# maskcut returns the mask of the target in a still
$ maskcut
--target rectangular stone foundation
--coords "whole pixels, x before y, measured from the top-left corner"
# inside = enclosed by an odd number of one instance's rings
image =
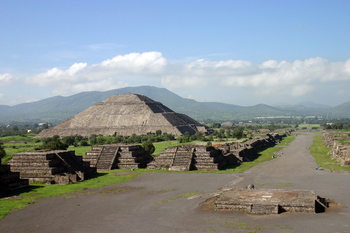
[[[291,191],[281,190],[273,190],[231,190],[221,194],[219,198],[215,201],[215,205],[217,210],[243,210],[249,213],[258,214],[277,214],[283,212],[293,212],[312,213],[316,213],[316,203],[317,197],[314,191],[296,190]]]

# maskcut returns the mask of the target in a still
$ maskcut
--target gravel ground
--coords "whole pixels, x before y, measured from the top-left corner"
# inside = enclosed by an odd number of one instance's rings
[[[350,204],[349,197],[350,190],[349,173],[339,173],[316,170],[317,165],[306,148],[312,145],[313,134],[309,133],[304,135],[298,135],[294,141],[280,152],[280,156],[271,161],[259,165],[246,172],[238,174],[209,174],[163,173],[145,173],[132,180],[121,184],[106,186],[101,188],[86,190],[80,193],[37,200],[37,204],[31,205],[26,209],[11,213],[0,221],[0,232],[281,232],[350,232],[350,212],[348,208]],[[334,201],[325,213],[313,214],[284,213],[277,215],[250,215],[243,212],[221,212],[212,210],[212,205],[203,203],[220,190],[231,187],[245,187],[250,184],[254,184],[256,189],[315,190],[316,194]]]

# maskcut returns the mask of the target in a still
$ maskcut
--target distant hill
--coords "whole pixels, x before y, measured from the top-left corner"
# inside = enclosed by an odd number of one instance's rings
[[[171,109],[176,112],[183,113],[199,121],[210,119],[218,121],[225,121],[246,119],[250,119],[254,117],[283,116],[290,115],[323,115],[350,116],[350,102],[338,106],[333,108],[313,108],[297,105],[293,105],[273,107],[263,104],[248,107],[244,107],[235,105],[215,102],[198,102],[191,99],[183,98],[164,88],[160,88],[149,86],[142,86],[138,87],[129,87],[102,92],[95,91],[79,93],[68,97],[57,96],[34,102],[20,104],[13,106],[0,105],[0,122],[21,121],[42,121],[58,123],[82,111],[96,103],[105,100],[111,96],[126,93],[132,93],[144,95],[154,100],[162,103]]]
[[[297,104],[297,105],[309,108],[319,108],[324,109],[331,108],[331,106],[320,104],[319,104],[312,102],[308,101],[304,101],[306,102],[301,102]]]

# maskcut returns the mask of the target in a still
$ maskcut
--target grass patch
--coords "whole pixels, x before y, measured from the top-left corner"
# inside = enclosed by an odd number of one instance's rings
[[[296,137],[297,136],[286,136],[288,137],[283,137],[281,141],[278,145],[285,146],[289,145]]]
[[[348,171],[350,172],[350,167],[343,167],[339,165],[341,164],[337,164],[336,165],[337,161],[331,159],[331,155],[327,155],[327,153],[332,149],[328,147],[325,147],[323,142],[322,140],[322,136],[315,136],[313,140],[313,145],[309,148],[310,152],[310,153],[314,158],[317,164],[321,166],[322,168],[327,169],[333,171],[337,171],[341,170]]]
[[[73,150],[75,151],[75,155],[80,156],[86,157],[84,156],[87,154],[84,154],[88,151],[91,151],[91,149],[92,151],[91,146],[81,146],[77,147],[71,146],[66,150]]]
[[[321,127],[320,124],[302,124],[298,125],[299,130],[300,129],[307,128],[307,129],[320,128]]]
[[[159,156],[159,153],[165,151],[165,149],[169,147],[181,145],[192,144],[192,145],[196,143],[192,142],[188,143],[180,143],[177,141],[165,141],[161,142],[153,143],[154,147],[155,145],[155,150],[153,154],[153,156]]]
[[[61,195],[69,193],[72,193],[92,188],[96,188],[112,184],[120,183],[131,179],[136,177],[140,173],[136,173],[127,175],[116,175],[117,171],[112,171],[105,173],[100,173],[96,174],[94,178],[81,182],[71,184],[63,185],[54,185],[36,184],[32,184],[27,188],[22,189],[12,193],[16,196],[6,199],[0,199],[0,219],[4,218],[9,212],[15,210],[19,210],[25,208],[30,204],[35,203],[35,199],[44,198]]]

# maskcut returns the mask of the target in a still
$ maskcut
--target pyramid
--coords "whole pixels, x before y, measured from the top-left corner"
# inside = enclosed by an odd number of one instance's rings
[[[172,134],[176,136],[181,135],[187,132],[191,135],[199,131],[204,133],[208,133],[209,128],[184,114],[177,113],[162,104],[142,95],[128,93],[110,97],[102,102],[97,103],[78,114],[67,119],[53,128],[47,129],[38,134],[35,138],[44,138],[51,137],[58,134],[60,137],[74,135],[80,135],[88,137],[92,134],[108,136],[129,136],[133,134],[139,135],[148,134],[152,134],[159,130],[165,133]]]

